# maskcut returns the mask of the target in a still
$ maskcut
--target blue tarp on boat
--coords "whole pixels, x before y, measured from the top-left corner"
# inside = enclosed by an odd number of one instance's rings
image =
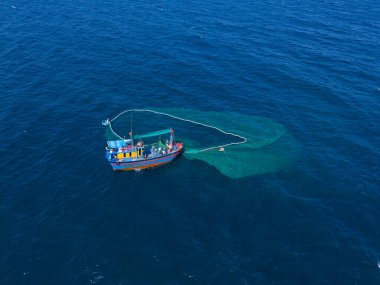
[[[113,141],[107,141],[108,148],[120,148],[126,146],[129,141],[130,143],[130,140],[117,140]]]

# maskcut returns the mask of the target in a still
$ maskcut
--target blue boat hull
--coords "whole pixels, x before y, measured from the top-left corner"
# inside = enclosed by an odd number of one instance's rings
[[[123,162],[112,162],[110,163],[114,171],[134,170],[143,169],[156,167],[165,164],[169,163],[175,159],[181,152],[182,149],[180,149],[175,152],[171,153],[170,154],[158,157],[145,159],[136,159],[131,161]]]

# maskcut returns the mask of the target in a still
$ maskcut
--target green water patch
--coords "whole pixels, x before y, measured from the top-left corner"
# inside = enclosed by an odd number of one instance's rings
[[[231,178],[238,178],[279,171],[293,162],[299,148],[298,144],[284,126],[269,119],[260,117],[236,113],[218,112],[201,111],[185,109],[154,109],[159,111],[183,118],[214,126],[227,132],[236,134],[246,138],[246,142],[242,144],[227,146],[223,152],[217,149],[201,152],[202,147],[199,145],[204,145],[207,138],[200,138],[191,141],[186,133],[179,132],[178,137],[184,139],[186,150],[184,156],[190,159],[198,159],[204,161],[218,169],[221,173]],[[240,140],[235,137],[230,136],[227,140],[220,141],[220,145],[230,142],[235,142]],[[209,143],[208,147],[217,146]],[[192,128],[197,128],[196,124]]]
[[[157,112],[163,113],[186,120],[194,121],[203,125],[181,120],[161,114],[144,112],[133,112],[133,130],[138,129],[145,132],[171,127],[175,129],[177,141],[183,141],[185,145],[184,157],[193,160],[201,160],[216,168],[221,173],[231,178],[240,178],[278,171],[290,165],[294,160],[298,152],[299,146],[297,142],[284,126],[266,118],[230,112],[217,112],[186,109],[148,109]],[[116,133],[123,136],[130,131],[130,113],[125,113],[112,122],[112,127]],[[114,134],[107,127],[106,135],[108,139],[115,139]],[[238,143],[224,147],[224,151],[220,151],[218,147],[230,143]],[[230,134],[223,133],[215,128],[219,129]],[[215,149],[204,151],[215,146]],[[214,126],[211,128],[204,125]]]

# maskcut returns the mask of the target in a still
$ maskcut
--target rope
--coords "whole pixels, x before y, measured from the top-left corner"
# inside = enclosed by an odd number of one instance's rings
[[[121,139],[125,139],[123,138],[116,133],[113,129],[111,123],[111,121],[109,121],[108,127],[109,125],[110,129],[114,135]]]
[[[112,128],[111,122],[112,122],[125,113],[130,112],[148,112],[160,115],[163,115],[179,120],[192,123],[198,125],[202,125],[202,126],[214,129],[224,134],[229,135],[236,137],[237,137],[243,141],[235,142],[233,142],[222,145],[197,150],[197,152],[203,152],[219,148],[227,147],[232,145],[236,145],[243,144],[247,142],[247,138],[244,137],[240,135],[225,131],[217,127],[205,124],[191,120],[182,118],[169,114],[152,110],[146,109],[130,109],[122,112],[109,121],[109,125],[110,129],[113,133],[113,134],[121,139],[123,139],[122,137],[115,132]]]

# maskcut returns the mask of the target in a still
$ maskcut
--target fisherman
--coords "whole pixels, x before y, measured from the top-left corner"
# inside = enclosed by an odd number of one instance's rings
[[[156,154],[156,147],[153,145],[151,149],[151,154],[154,155]]]
[[[173,146],[172,141],[168,142],[170,141],[166,140],[166,145],[168,149],[168,153],[169,152],[172,150]]]

